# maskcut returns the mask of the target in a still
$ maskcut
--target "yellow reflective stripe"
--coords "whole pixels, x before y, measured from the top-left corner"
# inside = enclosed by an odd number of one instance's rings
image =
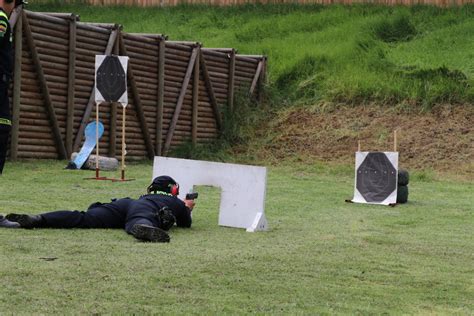
[[[0,124],[3,125],[7,125],[11,126],[11,120],[3,118],[0,118]]]
[[[8,20],[8,17],[6,13],[2,10],[0,10],[0,17],[3,17]]]

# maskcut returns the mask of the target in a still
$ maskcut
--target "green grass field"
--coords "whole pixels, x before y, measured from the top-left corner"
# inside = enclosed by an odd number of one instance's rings
[[[409,106],[418,105],[429,107],[438,103],[474,103],[474,5],[445,9],[427,6],[395,7],[360,5],[349,6],[291,5],[251,5],[235,7],[183,6],[168,8],[155,8],[93,7],[85,5],[60,5],[55,0],[56,4],[28,6],[30,10],[69,12],[80,14],[82,21],[122,23],[126,32],[162,33],[169,35],[171,40],[189,40],[202,42],[205,47],[233,47],[245,54],[266,54],[269,59],[269,93],[274,104],[313,104],[321,102],[331,102],[356,104],[373,101],[384,104]]]
[[[198,187],[200,193],[191,230],[172,229],[170,244],[139,243],[121,230],[0,230],[0,314],[148,314],[155,313],[178,314],[384,314],[472,314],[474,310],[474,243],[473,182],[436,181],[424,173],[411,174],[409,204],[391,207],[350,204],[343,202],[353,193],[353,171],[351,166],[325,166],[317,163],[313,165],[292,164],[269,167],[266,213],[271,228],[269,232],[247,233],[241,229],[224,228],[217,225],[219,193],[217,189]],[[8,162],[0,183],[0,212],[21,211],[32,213],[58,209],[84,209],[92,202],[127,196],[138,197],[151,179],[152,166],[150,162],[131,165],[127,174],[137,181],[122,183],[89,181],[82,178],[93,176],[93,171],[63,171],[64,161]],[[115,177],[119,173],[106,173]],[[58,258],[52,261],[41,259]]]

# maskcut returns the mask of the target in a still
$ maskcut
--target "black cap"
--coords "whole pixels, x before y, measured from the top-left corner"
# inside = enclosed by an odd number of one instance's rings
[[[177,183],[174,179],[169,176],[165,175],[161,175],[161,176],[156,177],[152,182],[147,189],[148,193],[159,191],[168,192],[166,193],[171,193],[171,189],[173,185],[177,185]]]

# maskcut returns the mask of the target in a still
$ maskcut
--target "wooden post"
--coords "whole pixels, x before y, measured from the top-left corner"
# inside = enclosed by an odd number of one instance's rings
[[[361,142],[362,141],[358,140],[358,152],[362,151],[361,150]]]
[[[22,74],[21,76],[22,54],[22,31],[23,29],[22,16],[23,15],[19,14],[15,26],[15,36],[14,43],[15,47],[14,64],[13,91],[12,118],[11,143],[10,152],[10,156],[11,160],[16,160],[18,157],[19,126],[19,122],[21,98],[21,82]]]
[[[183,103],[184,99],[190,79],[199,50],[198,47],[193,49],[183,83],[177,103],[170,125],[169,129],[167,133],[166,140],[163,149],[163,154],[166,155],[170,147],[172,138],[177,124]]]
[[[257,99],[260,104],[263,100],[263,89],[265,84],[267,67],[267,58],[264,56],[262,59],[262,68],[260,76],[258,81],[257,88],[258,86],[257,93]]]
[[[126,130],[125,132],[126,122],[126,106],[123,106],[122,123],[122,143],[121,148],[122,146],[121,161],[121,180],[124,180],[125,178],[125,157],[126,147],[125,138]]]
[[[253,95],[254,92],[260,77],[263,67],[263,60],[260,60],[260,61],[258,64],[255,75],[252,82],[249,92],[249,95]]]
[[[228,85],[228,110],[232,112],[234,109],[234,100],[235,80],[235,57],[236,53],[234,49],[233,48],[229,55],[230,60],[229,63]]]
[[[204,57],[201,50],[200,55],[200,66],[201,66],[204,79],[206,87],[213,110],[218,130],[222,129],[222,120],[219,108],[217,103],[212,85],[205,61]]]
[[[159,51],[158,66],[158,92],[157,99],[156,128],[155,151],[156,155],[161,156],[163,143],[162,137],[163,133],[163,118],[164,96],[164,88],[165,66],[165,45],[166,41],[164,37],[158,40]]]
[[[99,150],[100,146],[99,139],[99,104],[97,101],[96,106],[96,156],[97,156],[95,169],[96,171],[96,178],[99,178],[99,159],[100,155]]]
[[[69,23],[69,46],[68,77],[67,100],[67,110],[66,133],[66,149],[68,157],[71,157],[73,144],[73,135],[74,113],[75,83],[76,50],[77,18],[74,14]]]
[[[397,150],[397,130],[394,130],[394,142],[393,147],[394,145],[393,149],[394,147],[394,152],[398,151]]]
[[[48,113],[51,126],[58,153],[60,159],[67,159],[67,154],[65,146],[63,142],[61,133],[49,92],[49,91],[42,67],[36,48],[31,29],[25,11],[22,11],[23,26],[25,30],[26,41],[30,49],[32,57],[34,67],[38,76],[41,91],[44,98],[46,108]]]
[[[193,146],[197,146],[198,115],[199,103],[198,105],[199,97],[199,87],[200,71],[199,62],[200,54],[198,53],[194,64],[193,81],[193,88],[192,111],[192,142]],[[201,47],[196,48],[200,51]]]

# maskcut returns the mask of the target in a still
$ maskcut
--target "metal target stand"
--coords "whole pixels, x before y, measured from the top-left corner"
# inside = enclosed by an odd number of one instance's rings
[[[85,178],[91,180],[108,180],[115,182],[132,181],[136,179],[126,179],[125,176],[126,165],[125,167],[126,144],[125,140],[126,126],[126,108],[128,104],[127,78],[128,56],[104,55],[96,55],[95,64],[95,91],[96,113],[96,160],[95,177],[89,178]],[[99,132],[98,128],[99,124],[99,108],[100,104],[105,102],[111,103],[111,106],[115,106],[116,103],[120,103],[123,107],[122,124],[122,140],[121,147],[122,151],[121,158],[121,175],[120,179],[104,177],[100,177],[99,156]]]

